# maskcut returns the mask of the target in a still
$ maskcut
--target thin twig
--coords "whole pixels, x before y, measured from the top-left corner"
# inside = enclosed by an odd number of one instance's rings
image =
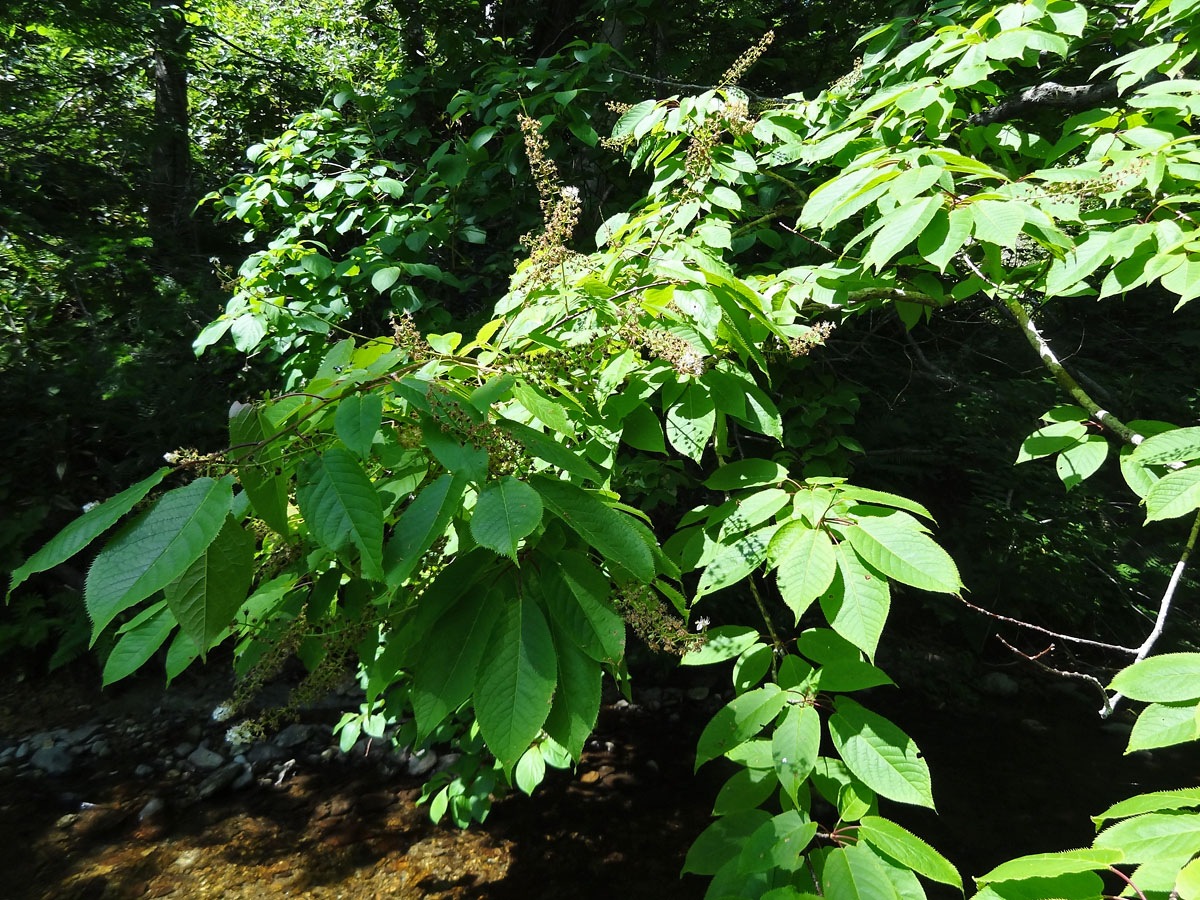
[[[1070,642],[1094,647],[1105,650],[1124,653],[1132,655],[1137,653],[1138,649],[1093,640],[1056,632],[1034,624],[1000,614],[974,604],[964,598],[960,597],[961,602],[971,608],[992,618],[1044,634],[1051,637]]]
[[[997,639],[1011,651],[1027,660],[1044,671],[1057,676],[1082,680],[1094,686],[1102,698],[1107,699],[1104,685],[1096,678],[1088,674],[1069,670],[1059,669],[1042,662],[1039,658],[1054,649],[1054,644],[1050,645],[1040,653],[1035,655],[1028,654],[1015,647],[1001,636],[997,634]]]

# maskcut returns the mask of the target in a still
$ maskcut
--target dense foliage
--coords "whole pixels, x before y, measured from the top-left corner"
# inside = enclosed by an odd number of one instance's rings
[[[1078,378],[1057,336],[1097,302],[1175,306],[1174,317],[1125,313],[1184,335],[1200,286],[1195,217],[1198,5],[1194,0],[1143,0],[1131,7],[1057,0],[940,2],[872,28],[834,83],[772,99],[757,90],[797,91],[778,65],[753,82],[754,65],[774,53],[769,30],[723,72],[658,74],[671,55],[625,42],[626,27],[654,21],[648,4],[596,4],[577,20],[556,2],[532,31],[512,33],[496,8],[464,4],[491,43],[454,42],[431,16],[401,12],[397,70],[352,54],[338,75],[358,80],[248,150],[253,170],[207,196],[220,217],[242,223],[252,248],[223,311],[194,342],[203,360],[228,342],[277,380],[275,390],[230,408],[225,450],[171,452],[164,467],[76,519],[15,572],[10,592],[106,538],[85,579],[92,643],[115,634],[103,676],[111,684],[163,655],[169,680],[226,641],[243,676],[232,714],[293,654],[310,668],[296,703],[321,695],[349,663],[357,666],[367,701],[338,725],[346,745],[397,724],[396,741],[455,744],[463,755],[425,789],[432,816],[468,825],[507,787],[532,793],[550,767],[577,763],[597,718],[604,677],[630,693],[626,632],[691,666],[731,664],[732,697],[700,735],[696,767],[722,757],[736,764],[683,868],[711,878],[708,897],[922,897],[921,878],[964,888],[954,865],[885,815],[889,801],[933,808],[935,778],[911,738],[856,692],[893,682],[877,664],[894,600],[929,615],[969,587],[934,524],[935,503],[886,481],[868,452],[889,426],[854,425],[868,375],[897,376],[861,350],[885,322],[935,377],[956,385],[913,336],[955,335],[956,313],[1012,333],[1036,374],[1009,385],[977,365],[978,388],[940,418],[911,416],[900,433],[923,450],[953,447],[954,433],[1020,399],[1040,421],[990,438],[1019,464],[1048,465],[1082,510],[1108,512],[1093,490],[1124,492],[1124,511],[1166,535],[1120,575],[1148,594],[1153,621],[1139,637],[1050,633],[1100,654],[1087,672],[1105,717],[1126,698],[1143,703],[1128,750],[1159,748],[1200,738],[1200,653],[1156,654],[1200,526],[1200,428],[1185,425],[1196,396],[1184,356],[1133,396],[1151,411],[1126,421],[1109,410],[1103,370]],[[1135,796],[1100,814],[1093,847],[1019,859],[975,879],[979,898],[1200,895],[1200,791]],[[1081,517],[1047,540],[1014,524],[1010,547],[1031,557],[1049,548],[1067,571],[1098,542]],[[1107,610],[1072,609],[1063,628],[1110,618]],[[705,5],[689,37],[702,40],[721,10]],[[1013,510],[1011,489],[980,498],[983,508]],[[273,723],[248,719],[230,731],[235,742]]]

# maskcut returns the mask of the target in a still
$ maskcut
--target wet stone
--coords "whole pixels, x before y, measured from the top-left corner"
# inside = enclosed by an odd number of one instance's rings
[[[73,769],[76,761],[69,751],[62,747],[52,746],[50,747],[43,747],[34,752],[30,761],[33,766],[49,775],[65,775]]]
[[[187,756],[187,761],[193,766],[199,769],[208,770],[216,769],[225,763],[225,759],[218,753],[203,747],[198,747]]]
[[[211,774],[201,782],[197,789],[197,795],[199,799],[206,799],[230,787],[249,769],[241,764],[232,763],[219,769]]]
[[[134,775],[139,778],[151,778],[154,774],[154,769],[152,766],[143,763],[135,767],[134,771]]]
[[[433,751],[428,749],[412,755],[409,759],[407,765],[407,770],[410,775],[414,777],[420,777],[432,771],[438,762],[437,754]]]
[[[173,755],[179,758],[185,758],[196,748],[194,744],[187,742],[183,742],[176,745],[172,751]]]
[[[282,730],[274,737],[273,742],[277,747],[288,749],[296,747],[308,740],[312,733],[311,726],[299,723],[293,723]]]

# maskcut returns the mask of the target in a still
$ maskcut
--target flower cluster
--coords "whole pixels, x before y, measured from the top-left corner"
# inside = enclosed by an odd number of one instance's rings
[[[554,270],[575,254],[566,247],[571,239],[580,217],[581,205],[578,187],[561,186],[557,166],[547,154],[549,144],[541,133],[540,123],[532,117],[521,115],[519,121],[524,138],[525,149],[538,193],[544,224],[542,233],[522,236],[521,243],[530,250],[531,270],[528,277],[530,283],[537,284],[547,281]]]
[[[477,450],[487,451],[489,474],[494,477],[509,475],[521,477],[532,473],[532,460],[523,445],[502,428],[486,420],[477,421],[448,393],[431,390],[428,395],[433,413],[439,419],[441,430]]]
[[[715,364],[715,359],[704,354],[684,338],[664,329],[645,327],[631,309],[623,317],[617,333],[628,346],[642,348],[653,357],[668,363],[681,375],[700,376]]]
[[[704,634],[691,634],[684,623],[670,612],[654,591],[647,585],[628,586],[616,596],[614,604],[618,613],[632,627],[634,631],[651,649],[681,655],[699,647],[707,640]]]
[[[851,91],[861,78],[862,74],[862,57],[857,57],[854,62],[851,71],[845,74],[832,83],[828,89],[830,94],[845,94]]]
[[[405,312],[402,316],[390,315],[389,320],[393,333],[393,342],[396,347],[406,351],[411,361],[416,362],[422,362],[431,357],[432,351],[428,343],[418,329],[410,312]]]
[[[718,84],[724,86],[737,85],[749,69],[757,62],[770,46],[774,39],[774,32],[769,30],[763,36],[760,40],[741,55],[724,74]]]
[[[785,354],[792,358],[807,356],[813,348],[823,345],[836,326],[833,322],[818,322],[810,326],[807,332],[802,335],[790,338],[786,342],[773,335],[766,348],[770,352]]]

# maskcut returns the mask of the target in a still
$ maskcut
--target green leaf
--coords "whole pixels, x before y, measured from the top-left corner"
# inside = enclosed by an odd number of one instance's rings
[[[575,428],[563,407],[546,396],[539,390],[527,383],[520,382],[515,385],[513,392],[519,403],[542,423],[555,432],[566,435],[575,435]]]
[[[533,532],[541,522],[543,509],[540,496],[537,491],[512,476],[505,476],[498,481],[489,482],[480,493],[470,521],[471,534],[479,544],[515,560],[520,540]]]
[[[1091,817],[1097,827],[1110,819],[1125,818],[1151,812],[1184,808],[1200,807],[1200,788],[1185,788],[1176,790],[1152,792],[1125,799],[1115,804],[1099,815]]]
[[[539,607],[529,596],[505,599],[476,678],[474,706],[481,733],[488,747],[507,771],[511,769],[535,738],[548,717],[557,680],[557,656],[549,627]]]
[[[804,863],[803,852],[817,832],[819,826],[796,810],[789,810],[771,818],[756,829],[745,842],[738,859],[738,871],[744,874],[780,869],[784,871],[797,871]]]
[[[698,648],[687,652],[680,661],[680,665],[689,666],[711,665],[735,658],[751,646],[759,641],[759,631],[745,626],[719,626],[706,630],[704,643]]]
[[[788,706],[786,714],[776,727],[772,739],[772,757],[780,784],[793,803],[799,805],[799,792],[814,768],[819,753],[821,738],[821,726],[819,714],[815,707],[806,703],[799,703]]]
[[[768,769],[757,769],[743,768],[735,772],[721,788],[714,803],[713,815],[721,815],[756,808],[772,794],[778,785],[778,781],[773,771]]]
[[[1016,464],[1058,453],[1073,446],[1087,435],[1086,427],[1079,421],[1064,421],[1051,424],[1036,430],[1024,440],[1015,463]]]
[[[1109,451],[1108,441],[1102,435],[1088,434],[1079,442],[1061,451],[1056,460],[1056,472],[1068,491],[1076,486],[1096,472],[1102,465]]]
[[[882,863],[864,848],[850,847],[833,849],[826,858],[821,875],[823,900],[900,900],[899,894],[887,875]]]
[[[697,585],[695,599],[731,586],[741,581],[758,567],[766,557],[768,546],[776,526],[768,525],[743,536],[721,548],[707,565]]]
[[[595,728],[601,699],[602,670],[600,664],[580,650],[577,644],[558,629],[553,629],[558,663],[558,686],[555,692],[552,706],[544,727],[550,736],[568,750],[575,762],[581,758],[585,742]]]
[[[943,209],[937,210],[927,227],[918,235],[917,250],[926,260],[940,271],[944,271],[970,235],[974,220],[970,205],[957,207],[947,212]]]
[[[723,815],[702,832],[690,846],[681,872],[702,875],[714,875],[728,862],[738,857],[747,839],[761,826],[771,819],[771,814],[762,809],[749,809]]]
[[[607,600],[612,589],[609,580],[584,555],[571,551],[558,551],[550,566],[542,566],[546,602],[552,617],[561,630],[572,639],[578,647],[598,661],[616,665],[623,659],[625,644],[625,622]]]
[[[411,666],[413,675],[410,695],[417,727],[417,740],[422,741],[469,697],[501,611],[510,600],[499,591],[474,590],[469,592],[441,616],[416,648],[416,656]]]
[[[540,745],[532,745],[523,754],[517,764],[514,773],[514,782],[519,790],[530,796],[544,778],[546,769],[544,757]]]
[[[1185,515],[1200,507],[1200,465],[1169,473],[1152,485],[1145,498],[1147,522],[1173,518]]]
[[[1188,700],[1168,704],[1151,703],[1139,715],[1133,727],[1125,753],[1170,746],[1200,739],[1200,723],[1196,701]]]
[[[848,484],[842,484],[837,487],[839,497],[852,499],[868,503],[892,507],[908,511],[933,521],[934,517],[923,505],[907,498],[894,494]]]
[[[662,424],[649,406],[643,402],[634,407],[622,420],[622,440],[631,447],[649,452],[665,452],[666,446]]]
[[[1119,850],[1105,849],[1081,849],[1054,853],[1033,854],[1003,863],[986,874],[975,878],[978,886],[1004,881],[1054,877],[1065,874],[1102,870],[1123,861],[1123,855]]]
[[[1192,860],[1179,872],[1174,891],[1181,900],[1197,900],[1200,896],[1200,860]]]
[[[1018,236],[1026,222],[1025,207],[1015,201],[982,199],[970,204],[974,221],[974,234],[976,239],[1008,248],[1015,248]]]
[[[164,588],[167,604],[184,632],[190,637],[202,656],[227,629],[246,598],[253,578],[255,539],[229,516],[216,537],[179,578]]]
[[[794,613],[797,622],[813,601],[829,589],[837,572],[838,563],[832,542],[825,530],[809,528],[803,521],[794,520],[784,524],[773,536],[768,551],[771,564],[778,566],[777,581],[781,596]]]
[[[788,694],[771,682],[761,688],[745,693],[731,701],[717,713],[704,729],[697,744],[696,769],[757,735],[765,725],[774,719],[787,702]]]
[[[873,657],[890,608],[890,591],[886,577],[865,565],[846,541],[834,547],[838,568],[829,590],[820,597],[820,604],[828,622],[837,633],[866,653],[869,659]]]
[[[709,391],[693,381],[687,385],[679,402],[669,408],[666,415],[666,436],[671,445],[681,453],[699,463],[712,432],[716,419],[715,405]]]
[[[1181,864],[1200,851],[1200,815],[1187,812],[1146,813],[1112,825],[1097,836],[1093,846],[1099,849],[1110,849],[1123,852],[1123,861],[1150,863],[1161,860]]]
[[[938,196],[920,198],[907,202],[886,215],[880,220],[881,225],[862,260],[863,268],[875,267],[876,272],[913,241],[928,226],[934,215],[942,209],[942,198]]]
[[[366,459],[370,454],[373,441],[381,427],[383,406],[382,399],[377,393],[353,394],[340,401],[335,414],[335,429],[339,439],[360,457]]]
[[[1113,679],[1110,688],[1136,700],[1160,703],[1200,699],[1200,653],[1179,652],[1158,655],[1137,662],[1118,673]]]
[[[875,792],[896,801],[934,808],[929,770],[914,742],[900,729],[888,720],[868,710],[849,698],[842,696],[835,701],[836,713],[830,717],[828,725],[834,745],[851,772]]]
[[[604,477],[584,459],[581,454],[559,443],[549,436],[532,428],[510,420],[501,420],[497,425],[514,435],[532,455],[544,460],[574,476],[600,484],[605,481]]]
[[[462,477],[477,484],[486,482],[488,475],[488,453],[486,449],[463,444],[461,435],[444,429],[442,423],[432,417],[422,420],[422,436],[426,445],[437,461],[451,473]]]
[[[379,292],[382,293],[388,290],[397,282],[403,271],[398,267],[392,266],[378,269],[374,272],[371,278],[372,287]]]
[[[633,131],[637,124],[651,114],[657,107],[658,101],[652,99],[641,102],[623,113],[614,126],[611,139],[618,141],[627,136],[632,135]]]
[[[111,539],[89,569],[85,590],[85,603],[93,624],[92,643],[115,616],[145,599],[179,577],[204,551],[220,531],[233,500],[231,479],[200,478],[164,495],[147,511],[127,525]]]
[[[787,468],[771,460],[753,459],[740,460],[720,467],[703,482],[705,486],[714,490],[725,491],[771,484],[777,484],[789,478]]]
[[[872,566],[897,581],[925,590],[955,594],[961,586],[958,570],[950,556],[930,538],[913,527],[913,521],[900,512],[882,516],[858,516],[856,525],[845,529],[844,534],[857,553]]]
[[[169,609],[163,606],[136,626],[122,634],[105,662],[103,673],[103,686],[107,686],[135,672],[150,659],[168,638],[176,623]]]
[[[651,582],[655,574],[654,561],[650,550],[637,532],[624,515],[610,508],[590,493],[568,482],[537,475],[532,482],[547,508],[562,520],[608,560],[624,568],[641,581]]]
[[[735,662],[732,675],[735,693],[741,694],[758,685],[762,680],[769,669],[774,658],[774,651],[771,647],[761,643],[752,646],[742,653]]]
[[[860,823],[860,827],[857,833],[860,841],[865,841],[901,864],[930,879],[956,887],[961,892],[963,888],[961,877],[953,865],[927,843],[899,825],[878,816],[864,816]]]
[[[10,597],[17,587],[33,574],[53,568],[78,553],[130,511],[147,493],[160,483],[171,470],[164,466],[151,475],[90,510],[70,523],[18,568],[13,573],[8,593]]]
[[[395,527],[394,534],[385,547],[384,564],[387,585],[394,589],[404,583],[436,540],[443,535],[453,515],[460,509],[465,483],[463,479],[446,474],[426,486],[404,511]]]
[[[287,484],[277,471],[277,449],[272,445],[261,446],[269,433],[263,412],[256,405],[245,405],[230,419],[229,426],[231,445],[240,447],[238,458],[238,478],[254,509],[254,513],[279,534],[286,536],[289,532]]]
[[[1142,465],[1160,465],[1174,462],[1187,461],[1200,458],[1200,426],[1173,429],[1149,437],[1132,451],[1132,461]]]
[[[344,550],[352,543],[360,552],[363,577],[383,581],[383,533],[382,506],[378,493],[354,456],[343,447],[333,446],[305,465],[297,490],[297,503],[312,536],[319,544],[336,553]]]

